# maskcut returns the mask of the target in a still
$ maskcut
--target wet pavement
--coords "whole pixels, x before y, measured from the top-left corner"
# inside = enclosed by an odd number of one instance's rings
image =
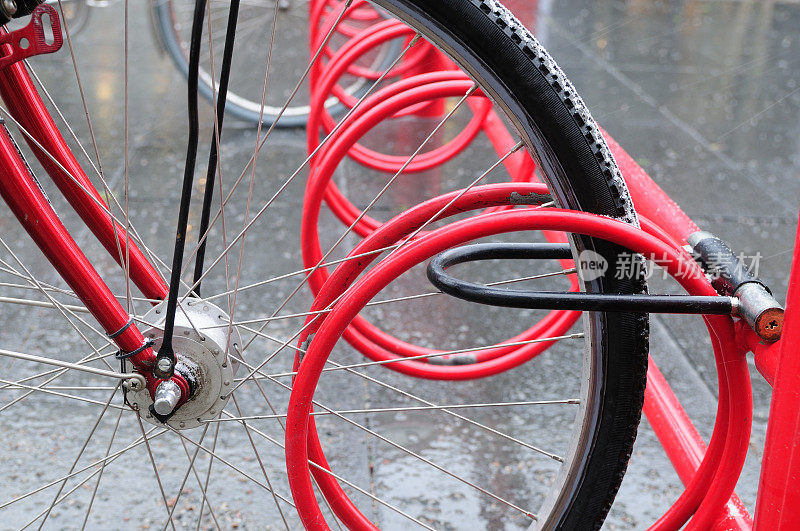
[[[718,235],[746,256],[759,256],[759,273],[782,301],[787,289],[793,239],[797,221],[800,162],[797,137],[800,109],[800,40],[794,30],[800,11],[792,2],[631,2],[605,2],[588,9],[579,2],[555,2],[546,23],[550,28],[546,45],[580,91],[599,123],[635,158],[650,175],[702,228]],[[651,352],[704,436],[709,435],[715,405],[716,375],[703,326],[698,320],[660,316],[652,319]],[[658,510],[647,509],[648,518],[639,512],[645,500],[664,508],[680,487],[649,427],[643,423],[630,469],[612,514],[641,528]],[[753,507],[771,391],[751,362],[755,415],[750,454],[737,491],[749,509]]]
[[[701,227],[729,241],[736,252],[760,256],[759,273],[781,300],[785,297],[800,187],[800,3],[774,1],[539,0],[510,2],[570,77],[597,120]],[[179,193],[185,146],[185,81],[156,41],[145,4],[130,4],[129,167],[126,173],[125,150],[122,2],[93,9],[85,29],[73,39],[104,174],[115,193],[121,193],[129,176],[131,219],[154,253],[168,261]],[[260,436],[283,441],[282,426],[264,420],[252,423],[262,434],[229,427],[216,452],[248,475],[215,463],[214,485],[208,492],[214,516],[202,508],[203,494],[193,476],[182,486],[192,442],[181,448],[171,433],[150,442],[178,528],[195,528],[198,512],[204,511],[203,528],[284,528],[272,497],[258,485],[283,474],[283,449]],[[400,449],[381,446],[351,425],[318,416],[320,436],[342,475],[435,524],[448,520],[452,529],[517,529],[525,520],[429,471]],[[469,479],[490,485],[515,503],[535,503],[555,463],[534,458],[445,416],[435,422],[409,413],[365,418],[370,428]],[[9,471],[0,481],[1,503],[67,473],[99,411],[98,404],[72,403],[66,415],[56,395],[30,398],[0,430],[0,444],[17,451],[4,463]],[[709,437],[716,405],[716,376],[707,336],[699,319],[658,316],[651,319],[651,352],[702,434]],[[444,333],[456,348],[478,338],[497,341],[517,332],[519,313],[432,301],[423,309],[438,316],[432,321],[414,305],[377,308],[365,314],[399,337],[433,347]],[[564,361],[576,357],[570,347],[560,346],[514,372],[479,381],[450,384],[415,380],[412,393],[438,404],[530,399],[527,389],[537,389],[537,399],[557,398],[577,393],[579,384]],[[166,518],[147,452],[141,446],[106,468],[87,526],[100,529],[162,527]],[[607,529],[642,529],[655,520],[681,492],[681,485],[647,422],[643,420],[628,473],[606,524]],[[301,267],[298,248],[303,187],[298,178],[274,206],[271,215],[247,243],[242,282],[293,272]],[[87,347],[52,310],[2,307],[1,347],[73,360]],[[479,144],[438,173],[421,175],[412,187],[375,206],[382,220],[418,201],[464,184],[485,167],[485,147]],[[260,156],[252,197],[266,199],[306,155],[303,131],[277,130]],[[67,49],[32,63],[79,139],[89,139],[85,116]],[[552,404],[546,414],[471,412],[470,417],[527,438],[564,446],[564,434],[553,428],[569,422],[570,412]],[[342,408],[398,406],[393,396],[341,371],[323,379],[318,395]],[[751,448],[738,492],[748,509],[753,507],[771,391],[752,366],[755,414]],[[66,225],[115,289],[124,289],[118,270],[45,178],[43,183]],[[1,212],[0,234],[37,279],[63,286],[9,213]],[[231,118],[226,123],[222,163],[227,187],[238,175],[254,148],[254,129]],[[269,381],[265,402],[261,387],[247,384],[231,411],[260,416],[285,409],[288,392]],[[90,480],[58,506],[48,520],[47,528],[80,528],[95,484]],[[237,315],[269,312],[297,286],[297,280],[243,293],[236,301]],[[380,188],[373,176],[350,163],[337,176],[339,186],[357,204],[365,204]],[[51,487],[42,498],[1,508],[2,528],[21,528],[57,494]],[[77,469],[104,457],[118,414],[113,408]],[[135,417],[123,411],[112,454],[142,435]],[[385,507],[356,498],[386,529],[403,529],[405,520]],[[247,186],[225,211],[230,228],[244,221]],[[330,212],[322,211],[322,241],[333,245],[342,229]],[[424,282],[418,270],[393,289],[392,296],[417,293]],[[407,378],[374,366],[367,374],[388,384],[409,388]],[[285,319],[271,324],[267,332],[285,342],[300,324]],[[283,312],[306,312],[313,297],[302,289]],[[30,374],[23,366],[2,360],[3,380]],[[196,222],[203,181],[196,184],[189,241],[197,238]],[[223,292],[227,282],[223,273],[204,283],[207,293]],[[277,357],[271,374],[291,371],[291,355]],[[338,363],[358,363],[363,357],[346,347],[337,356]],[[290,528],[299,528],[292,506],[279,502]],[[213,119],[209,105],[201,100],[202,125],[207,133]],[[111,389],[88,392],[87,396],[104,404]],[[196,473],[205,475],[209,460],[201,451]],[[207,139],[202,137],[198,170],[203,170]],[[218,229],[211,236],[232,238],[236,229]],[[267,342],[253,355],[259,359],[275,348]],[[441,321],[460,323],[455,331],[440,331]],[[650,291],[675,289],[655,279]],[[3,250],[4,267],[19,265]],[[60,386],[76,385],[79,379],[61,378]],[[23,296],[23,290],[4,290],[3,296]],[[343,243],[349,250],[358,240],[349,236]],[[144,314],[146,303],[138,301],[133,308]],[[238,252],[227,277],[234,279]],[[222,250],[218,242],[208,253],[213,257]],[[283,484],[275,490],[289,497]]]

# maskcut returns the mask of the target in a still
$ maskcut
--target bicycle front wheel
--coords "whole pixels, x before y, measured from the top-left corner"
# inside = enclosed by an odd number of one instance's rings
[[[569,81],[532,36],[504,8],[495,2],[454,0],[439,2],[389,0],[378,3],[444,50],[476,82],[477,86],[505,110],[536,159],[558,205],[635,222],[635,215],[621,177],[597,127]],[[589,313],[584,318],[584,335],[587,347],[582,369],[581,407],[573,425],[573,433],[559,471],[537,515],[538,528],[585,529],[599,527],[611,505],[628,461],[640,416],[646,372],[647,328],[645,315]],[[641,273],[619,274],[625,250],[597,239],[573,236],[571,240],[575,256],[588,250],[601,254],[611,264],[604,276],[582,283],[584,291],[640,294],[644,289]],[[306,524],[313,526],[322,513],[304,509],[314,504],[309,491],[303,488],[304,474],[299,474],[293,490]],[[287,456],[291,470],[307,457],[305,435],[287,432]],[[364,523],[362,516],[344,503],[340,508],[350,524],[360,528]],[[319,463],[322,455],[312,453],[312,461]],[[297,417],[301,431],[305,421]],[[300,462],[292,454],[300,451]]]
[[[466,222],[473,230],[457,240],[437,240],[437,251],[478,237],[531,241],[544,237],[528,225],[483,233],[482,222],[507,210],[564,207],[637,223],[629,196],[598,128],[576,91],[549,55],[506,9],[491,0],[378,0],[379,14],[391,13],[452,60],[464,74],[411,72],[401,83],[415,88],[411,93],[366,83],[353,111],[308,150],[302,134],[224,130],[208,233],[197,234],[199,212],[192,210],[186,241],[208,243],[201,289],[194,290],[192,268],[199,244],[187,248],[174,343],[176,357],[204,369],[199,390],[164,423],[150,412],[150,394],[127,391],[80,366],[120,370],[113,341],[97,328],[67,285],[41,273],[41,258],[22,246],[1,259],[2,352],[22,351],[72,362],[54,369],[23,358],[3,359],[0,412],[6,467],[0,513],[9,526],[94,524],[103,528],[138,524],[195,528],[276,525],[289,529],[340,524],[353,527],[494,528],[589,529],[599,527],[609,511],[631,453],[642,406],[647,364],[647,316],[586,312],[578,325],[531,310],[488,309],[436,293],[425,278],[422,254],[395,267],[393,249],[407,239],[412,245]],[[186,109],[172,89],[155,83],[129,91],[126,120],[148,134],[125,136],[108,157],[119,153],[120,179],[104,194],[128,241],[135,242],[163,279],[168,277],[181,163],[167,147],[186,132],[174,124]],[[642,269],[618,267],[631,257],[619,246],[585,236],[567,235],[573,257],[592,250],[608,262],[607,271],[594,278],[577,278],[573,269],[554,260],[519,270],[505,264],[468,270],[470,281],[487,282],[549,282],[597,293],[640,294],[645,288]],[[158,346],[164,326],[164,294],[138,293],[126,269],[106,260],[104,276],[143,334]],[[282,27],[256,24],[268,37],[248,40],[245,6],[280,6],[280,1],[242,2],[240,40],[263,55],[262,73],[292,62],[268,53]],[[345,329],[312,336],[307,320],[326,314],[341,296],[363,320],[351,328],[336,305],[330,313]],[[466,146],[434,168],[428,161],[476,120],[484,133],[467,135]],[[353,208],[353,216],[334,216],[321,205],[330,181]],[[294,361],[295,351],[319,357],[325,340],[324,367],[319,378]],[[356,144],[392,162],[367,168],[349,153]],[[394,63],[419,41],[404,33],[403,48],[378,53]],[[314,50],[300,50],[306,59],[300,72],[282,72],[296,87]],[[159,104],[130,113],[151,88]],[[386,282],[368,293],[362,280],[378,274]],[[287,405],[309,406],[314,399],[312,422]],[[500,143],[488,138],[490,128],[501,128],[510,139]],[[334,16],[348,8],[348,2],[325,1]],[[7,250],[15,232],[5,229],[0,241]],[[128,153],[129,141],[154,143]],[[92,131],[116,133],[117,121]],[[85,90],[86,98],[108,96],[103,90]],[[112,164],[96,164],[98,180]],[[70,208],[51,193],[58,211]],[[293,106],[289,96],[276,107]],[[337,230],[341,217],[351,226]]]

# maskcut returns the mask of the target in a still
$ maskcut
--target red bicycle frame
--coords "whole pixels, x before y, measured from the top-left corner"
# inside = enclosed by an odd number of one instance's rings
[[[77,161],[49,113],[23,63],[17,62],[0,70],[0,94],[14,122],[23,130],[26,140],[38,160],[71,205],[111,255],[121,266],[127,258],[131,279],[147,298],[160,300],[166,297],[168,291],[166,283],[126,232],[125,227],[113,219],[106,204]],[[144,337],[134,323],[129,325],[131,318],[112,293],[63,225],[55,211],[30,172],[16,145],[5,127],[0,127],[0,194],[36,244],[117,345],[124,352],[132,352],[144,346]],[[153,366],[155,355],[150,347],[129,358],[133,365],[145,375],[151,373],[146,369]]]

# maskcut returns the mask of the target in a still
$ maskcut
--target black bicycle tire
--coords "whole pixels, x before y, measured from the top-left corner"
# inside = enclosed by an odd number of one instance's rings
[[[539,155],[537,163],[550,169],[548,185],[559,206],[603,215],[637,224],[634,209],[620,172],[597,126],[577,92],[558,66],[525,27],[502,5],[492,0],[376,0],[378,4],[420,31],[460,64],[508,115],[527,144]],[[597,331],[593,354],[593,392],[596,406],[580,428],[590,438],[579,450],[582,456],[579,462],[573,463],[573,480],[553,497],[551,513],[536,523],[542,529],[595,529],[601,526],[612,504],[629,461],[641,416],[646,379],[648,346],[648,319],[646,314],[622,313],[593,313],[588,315],[588,326]],[[586,291],[631,294],[647,292],[642,270],[629,276],[617,274],[627,251],[611,243],[584,237],[572,237],[573,254],[592,249],[608,260],[610,266],[603,277],[583,284]]]
[[[156,1],[153,6],[154,24],[160,35],[160,40],[171,60],[183,77],[188,77],[188,62],[172,30],[168,8],[168,1]],[[259,118],[259,113],[255,113],[227,100],[225,110],[229,115],[249,123],[258,124]],[[277,126],[286,128],[302,127],[307,123],[307,116],[282,116]],[[214,100],[214,89],[206,83],[200,82],[198,86],[198,91],[203,98],[210,102]],[[265,112],[261,121],[266,125],[271,125],[277,116]]]
[[[184,77],[188,76],[188,60],[177,39],[172,27],[169,11],[169,0],[157,0],[153,5],[153,23],[159,34],[159,39],[174,65]],[[229,99],[226,103],[226,113],[240,120],[253,124],[258,124],[260,118],[264,126],[271,126],[277,117],[277,113],[265,112],[261,113],[237,104]],[[297,115],[291,115],[283,114],[275,127],[288,128],[300,128],[306,125],[308,118],[307,114]],[[399,42],[391,42],[387,48],[386,61],[378,68],[389,67],[392,59],[399,51],[401,47]],[[214,88],[201,79],[198,88],[200,95],[210,102],[214,101]],[[347,111],[347,107],[339,102],[328,107],[328,111],[334,116],[341,115]],[[360,90],[354,91],[354,97],[360,97],[368,91],[370,83],[366,83]]]

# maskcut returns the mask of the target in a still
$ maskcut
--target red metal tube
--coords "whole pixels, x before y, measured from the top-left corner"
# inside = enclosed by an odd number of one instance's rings
[[[0,127],[0,194],[39,248],[98,321],[106,332],[110,334],[119,331],[129,320],[129,316],[103,281],[68,232],[28,171],[5,127]],[[141,333],[135,326],[130,326],[113,340],[123,351],[130,352],[141,347],[145,341]],[[153,350],[148,348],[129,359],[138,368],[143,369],[154,362]]]
[[[711,331],[711,338],[714,345],[719,378],[720,394],[718,417],[724,414],[723,407],[728,406],[726,431],[711,437],[714,445],[714,438],[723,435],[725,443],[722,452],[720,463],[697,511],[687,527],[686,530],[705,530],[720,522],[720,513],[732,495],[746,458],[752,422],[752,394],[749,374],[744,351],[736,344],[733,324],[730,318],[721,319],[717,316],[705,316],[706,323],[714,321],[719,322]],[[730,529],[737,522],[736,514],[723,515],[724,529]]]
[[[714,451],[706,455],[706,445],[653,361],[649,368],[644,412],[654,429],[667,454],[687,489],[672,508],[654,525],[653,529],[672,529],[682,525],[708,493],[712,475],[718,467],[724,448],[725,439],[729,429],[740,430],[744,426],[738,422],[733,428],[728,421],[730,407],[736,412],[751,411],[752,407],[738,388],[732,396],[728,389],[726,368],[717,358],[720,375],[720,398],[715,433],[720,440],[712,444]],[[643,227],[675,246],[685,245],[687,237],[700,229],[608,133],[603,131],[604,136],[625,180]],[[725,504],[715,523],[715,529],[748,529],[752,527],[752,520],[735,492]],[[726,347],[738,355],[738,374],[741,378],[743,357],[729,337]],[[722,466],[724,474],[734,470],[737,477],[741,467],[729,461]],[[731,442],[738,445],[741,454],[744,443],[743,435],[737,432]],[[712,334],[716,355],[720,356],[717,338]],[[749,381],[737,384],[749,390]],[[722,505],[721,500],[716,500],[716,506]],[[701,465],[705,455],[708,462]],[[749,420],[746,427],[749,434]]]
[[[101,206],[105,203],[81,167],[60,133],[41,98],[23,63],[18,62],[0,71],[0,95],[14,118],[43,147],[44,151],[26,136],[26,140],[39,161],[75,210],[114,259],[121,265],[126,255],[126,242],[125,227],[112,221],[109,215]],[[161,299],[166,296],[168,289],[166,284],[135,243],[131,242],[128,248],[130,260],[129,266],[131,279],[147,298]],[[57,165],[47,153],[57,160]]]
[[[755,517],[756,527],[762,529],[800,529],[800,432],[800,385],[800,298],[800,245],[800,225],[796,235],[784,324],[777,362],[759,486]]]
[[[652,358],[649,361],[645,399],[643,411],[656,434],[682,482],[686,485],[689,492],[702,461],[707,457],[711,459],[707,466],[710,473],[718,466],[720,456],[706,456],[707,447]],[[738,496],[733,494],[724,507],[723,513],[717,521],[714,529],[751,529],[752,520]],[[652,529],[676,529],[689,518],[700,500],[686,499],[683,508],[675,505],[670,509],[672,518],[661,518]],[[704,492],[708,489],[708,481],[698,478],[698,483],[693,487]],[[688,498],[694,498],[690,492]]]
[[[286,448],[287,468],[294,499],[305,524],[312,527],[324,525],[324,520],[316,505],[314,491],[308,475],[308,457],[321,464],[320,455],[310,455],[306,444],[317,440],[309,437],[308,413],[319,375],[329,352],[363,305],[379,290],[408,267],[410,263],[417,263],[447,247],[469,240],[511,230],[551,230],[577,232],[612,241],[624,241],[626,246],[637,252],[659,256],[663,253],[669,262],[667,267],[675,276],[679,270],[694,272],[688,275],[679,275],[675,278],[691,293],[700,295],[715,293],[694,263],[686,259],[685,254],[660,240],[628,225],[598,216],[583,213],[553,210],[517,210],[476,216],[451,224],[409,244],[381,263],[360,279],[347,291],[332,312],[326,315],[309,348],[294,383],[287,420]],[[733,487],[730,483],[730,477],[738,475],[741,464],[737,453],[749,440],[741,430],[734,432],[729,431],[728,435],[739,435],[732,445],[731,463],[725,467],[719,482],[711,487],[713,501],[730,497]],[[730,318],[715,316],[715,323],[730,322]],[[342,504],[333,496],[337,508],[346,510],[346,504]],[[749,416],[745,415],[744,420],[749,422]]]
[[[781,340],[773,343],[764,342],[746,322],[742,320],[736,323],[736,337],[737,343],[748,352],[753,352],[755,364],[758,371],[771,386],[774,386],[775,377],[778,367],[778,362],[781,346]]]

